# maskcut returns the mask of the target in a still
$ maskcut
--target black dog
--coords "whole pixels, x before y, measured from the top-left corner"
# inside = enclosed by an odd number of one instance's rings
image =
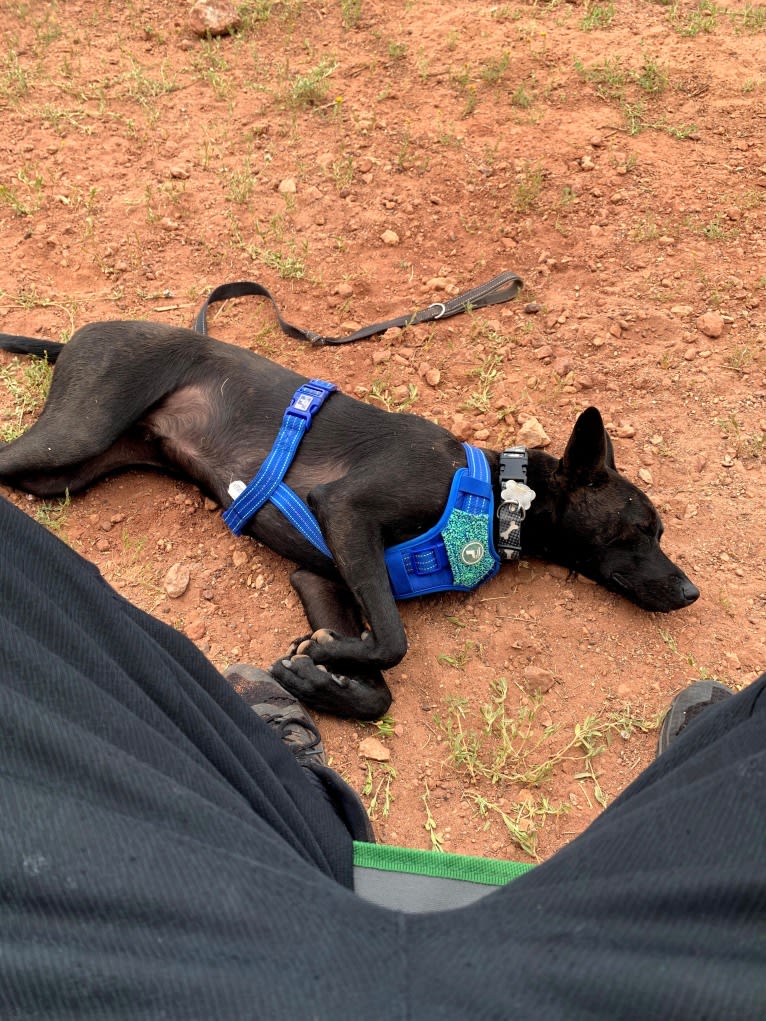
[[[377,718],[388,708],[392,697],[380,671],[398,663],[406,653],[406,638],[384,562],[384,550],[430,528],[440,519],[455,472],[466,464],[466,450],[449,431],[416,415],[393,414],[335,392],[317,414],[284,480],[313,511],[333,559],[322,554],[268,502],[249,522],[244,530],[300,566],[291,577],[313,632],[272,668],[281,682],[309,706],[348,717]],[[57,361],[48,399],[39,419],[23,436],[0,449],[0,479],[42,498],[80,490],[110,471],[148,465],[187,477],[226,508],[232,480],[252,480],[268,452],[292,395],[306,379],[256,354],[185,329],[150,323],[116,321],[89,325],[77,331],[67,345],[0,334],[0,348]],[[528,484],[537,495],[520,526],[521,553],[555,562],[596,581],[649,611],[670,611],[691,605],[700,591],[660,550],[661,521],[651,501],[615,469],[612,446],[597,408],[588,408],[578,419],[561,460],[533,448],[528,451]],[[500,499],[499,452],[486,450],[496,502]]]

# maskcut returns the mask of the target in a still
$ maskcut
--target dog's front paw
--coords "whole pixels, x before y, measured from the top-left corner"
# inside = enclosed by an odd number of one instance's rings
[[[355,676],[329,671],[326,667],[316,664],[308,655],[297,653],[278,660],[271,668],[272,675],[290,692],[308,707],[343,717],[362,719],[379,719],[391,705],[391,695],[380,671],[372,671]]]

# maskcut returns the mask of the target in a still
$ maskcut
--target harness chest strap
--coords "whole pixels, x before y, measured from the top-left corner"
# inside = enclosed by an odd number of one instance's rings
[[[493,544],[493,519],[494,497],[489,467],[486,457],[479,449],[463,443],[468,465],[455,473],[445,509],[438,522],[423,535],[386,549],[384,555],[394,597],[400,599],[449,590],[469,591],[498,572],[501,560]],[[293,526],[324,555],[333,559],[316,519],[304,502],[282,481],[314,415],[337,388],[332,384],[314,378],[297,389],[285,413],[273,446],[253,480],[247,486],[241,481],[232,482],[228,491],[234,500],[222,517],[234,534],[239,535],[252,516],[268,501],[275,505]],[[520,523],[535,494],[526,485],[526,449],[513,448],[501,455],[501,480],[504,484],[504,502],[499,510],[501,555],[506,559],[517,559],[520,553]]]
[[[331,558],[331,552],[324,541],[317,520],[304,502],[282,481],[306,432],[310,428],[313,417],[326,400],[338,388],[333,384],[317,379],[313,379],[296,390],[286,411],[273,446],[253,480],[247,486],[241,481],[232,482],[228,490],[234,501],[223,514],[223,520],[235,535],[239,535],[249,520],[267,501],[271,501],[298,530],[324,555]]]

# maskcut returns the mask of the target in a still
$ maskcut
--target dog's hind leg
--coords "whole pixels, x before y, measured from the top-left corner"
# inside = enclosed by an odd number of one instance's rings
[[[87,488],[91,483],[109,472],[128,467],[154,467],[173,470],[161,456],[155,441],[130,432],[121,437],[105,450],[91,457],[71,463],[64,463],[51,451],[48,457],[38,457],[36,446],[30,451],[24,441],[32,430],[17,440],[0,449],[0,477],[15,487],[39,497],[45,498],[62,495],[66,492],[75,493]]]
[[[304,650],[337,640],[342,636],[359,636],[362,626],[357,606],[345,585],[302,568],[294,572],[290,580],[301,601],[313,634],[297,640],[287,655],[272,666],[271,672],[284,686],[309,707],[341,716],[362,719],[379,719],[391,704],[391,694],[379,670],[356,662],[334,663],[332,669],[316,663]]]

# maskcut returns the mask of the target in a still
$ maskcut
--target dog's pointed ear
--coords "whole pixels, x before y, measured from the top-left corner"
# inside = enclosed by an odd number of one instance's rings
[[[575,424],[559,466],[559,471],[565,478],[582,483],[608,468],[615,468],[613,446],[606,430],[600,413],[597,408],[591,406],[581,413]]]

